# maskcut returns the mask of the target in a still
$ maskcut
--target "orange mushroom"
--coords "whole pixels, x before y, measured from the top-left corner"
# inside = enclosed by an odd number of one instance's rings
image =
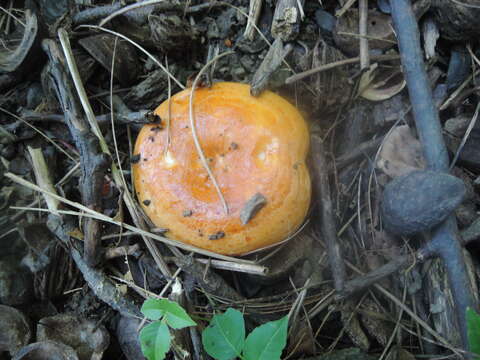
[[[267,90],[258,97],[251,97],[248,85],[235,83],[223,82],[208,88],[195,89],[193,105],[193,115],[197,138],[213,176],[228,207],[227,212],[196,148],[190,125],[189,104],[191,89],[187,89],[173,96],[170,101],[170,131],[157,125],[145,125],[140,132],[136,142],[134,154],[138,160],[133,166],[134,182],[138,198],[147,214],[156,226],[169,228],[168,237],[221,254],[239,255],[280,242],[298,229],[307,214],[311,195],[311,185],[309,173],[305,162],[309,144],[309,137],[306,123],[297,109],[283,98]],[[166,124],[169,114],[169,104],[167,100],[154,111]]]

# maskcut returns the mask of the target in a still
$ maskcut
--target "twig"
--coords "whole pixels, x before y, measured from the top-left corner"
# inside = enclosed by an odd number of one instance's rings
[[[404,73],[409,91],[412,108],[419,137],[423,146],[424,154],[429,169],[442,172],[448,172],[449,164],[448,154],[442,135],[442,128],[438,117],[438,113],[431,95],[431,90],[423,61],[418,26],[409,0],[390,0],[392,11],[392,17],[398,40]],[[467,331],[466,311],[467,307],[478,308],[473,296],[463,256],[462,248],[458,240],[457,227],[455,215],[451,215],[447,220],[433,231],[433,237],[428,244],[432,252],[441,257],[447,270],[452,294],[455,304],[455,309],[464,349],[469,350]]]
[[[136,253],[140,251],[140,249],[139,244],[134,244],[132,245],[128,245],[111,248],[107,248],[105,252],[105,259],[109,260],[110,259],[121,257],[134,255]]]
[[[355,2],[357,0],[347,0],[347,1],[343,6],[343,7],[336,12],[335,16],[338,18],[344,15],[344,13],[348,11]]]
[[[350,150],[350,152],[344,154],[335,159],[335,167],[337,171],[342,169],[361,157],[377,151],[382,142],[384,138],[383,136],[370,140],[366,141],[357,146]],[[330,171],[334,171],[332,167],[329,167]]]
[[[106,275],[100,270],[90,267],[83,259],[79,251],[73,246],[69,246],[71,255],[76,264],[90,288],[97,297],[115,310],[126,316],[131,316],[142,317],[138,307],[134,303],[128,296],[120,293],[118,289]],[[69,244],[71,240],[69,234],[74,228],[73,224],[70,224],[62,218],[54,215],[49,215],[47,226],[64,244]]]
[[[244,298],[238,294],[222,277],[213,271],[209,271],[207,266],[194,261],[194,258],[184,257],[182,258],[175,258],[175,261],[178,267],[182,268],[183,271],[191,275],[204,290],[218,297],[235,301],[240,301]]]
[[[264,276],[268,274],[268,268],[260,265],[252,264],[243,264],[226,261],[211,259],[194,259],[203,264],[209,264],[213,268],[219,269],[250,274]]]
[[[138,124],[140,125],[150,123],[146,116],[149,111],[147,110],[139,110],[141,111],[119,112],[120,111],[114,112],[114,122],[121,124],[127,124],[131,125]],[[65,115],[61,114],[44,113],[27,110],[23,110],[20,114],[22,119],[26,121],[35,122],[55,122],[65,124]],[[96,120],[101,127],[111,123],[111,113],[96,116]],[[115,95],[113,98],[115,99]],[[115,103],[114,106],[115,109]]]
[[[337,237],[336,223],[333,211],[333,206],[331,198],[328,171],[324,171],[328,168],[327,162],[325,158],[323,144],[320,137],[314,135],[311,137],[312,145],[312,151],[314,176],[316,180],[315,184],[317,192],[320,197],[321,210],[321,220],[320,229],[325,240],[328,254],[330,268],[334,281],[334,286],[337,291],[341,291],[344,286],[346,271]]]
[[[11,12],[11,7],[10,7],[10,11],[0,6],[0,10],[1,10],[7,14],[8,16],[12,18],[19,23],[24,27],[26,27],[26,24],[17,17]],[[10,2],[10,6],[14,3],[13,2],[13,1]],[[6,33],[8,33],[8,27],[7,25]]]
[[[316,74],[316,73],[332,69],[336,67],[348,65],[357,63],[360,61],[360,57],[353,57],[355,58],[346,59],[319,66],[315,68],[288,77],[285,81],[286,84],[291,84],[295,82],[303,79],[306,77]],[[388,61],[400,59],[400,55],[377,55],[371,57],[371,60],[378,61]]]
[[[172,90],[171,81],[170,77],[167,77],[168,89],[168,116],[166,130],[166,136],[167,136],[164,154],[166,156],[169,150],[169,148],[171,141],[171,113],[172,115],[171,108],[171,102]],[[166,55],[165,58],[165,66],[168,72],[169,69],[168,60],[167,56]]]
[[[99,26],[103,26],[114,18],[127,12],[138,8],[156,4],[163,2],[165,2],[165,0],[144,0],[146,1],[137,2],[124,7],[117,10],[108,16],[99,23]]]
[[[28,146],[28,150],[32,161],[32,165],[34,172],[37,184],[42,188],[51,192],[55,192],[55,189],[49,175],[49,173],[47,165],[41,149],[39,148],[33,148],[30,146]],[[49,196],[45,196],[46,203],[48,208],[53,214],[58,215],[57,210],[60,202],[56,199]]]
[[[345,282],[344,287],[336,296],[337,300],[347,299],[354,294],[364,290],[380,281],[386,277],[396,273],[401,270],[409,267],[412,263],[413,257],[409,255],[403,255],[398,257],[378,268],[364,275],[357,277],[352,280]]]
[[[367,69],[370,65],[368,40],[365,36],[367,35],[368,8],[368,0],[359,0],[359,5],[358,9],[359,13],[359,31],[360,39],[359,37],[360,60],[360,69],[362,70]]]
[[[195,90],[199,80],[203,74],[208,68],[210,66],[221,58],[225,56],[229,55],[233,53],[232,51],[227,51],[217,56],[208,62],[199,72],[193,82],[190,93],[189,102],[189,113],[190,125],[196,149],[201,160],[203,166],[207,172],[215,188],[223,206],[225,213],[228,215],[229,212],[227,204],[221,190],[215,177],[209,166],[203,151],[199,142],[198,137],[196,131],[194,115],[193,108],[194,96]]]
[[[101,151],[98,139],[90,132],[88,123],[83,116],[81,106],[72,86],[72,82],[66,71],[64,61],[57,44],[52,40],[44,40],[43,46],[50,60],[49,74],[55,87],[56,94],[65,116],[66,121],[80,155],[80,159],[82,172],[82,178],[80,182],[80,190],[82,197],[82,202],[89,208],[96,211],[101,211],[102,206],[101,189],[103,185],[108,162],[106,157]],[[84,222],[83,229],[85,237],[84,244],[84,254],[86,263],[92,266],[96,266],[100,262],[99,254],[101,227],[97,220],[92,219],[88,219]]]
[[[254,25],[257,23],[259,16],[261,12],[262,4],[263,0],[250,0],[248,17],[248,21],[245,29],[244,36],[246,38],[251,41],[254,39],[255,29]]]
[[[111,157],[109,148],[100,130],[83,85],[69,43],[68,36],[65,30],[60,28],[58,34],[62,43],[66,57],[69,61],[70,70],[80,98],[81,98],[82,105],[90,126],[97,137],[103,152]],[[116,185],[120,189],[124,189],[123,194],[123,199],[129,211],[136,226],[146,230],[146,225],[144,221],[141,217],[133,199],[130,193],[122,175],[114,162],[111,163],[111,170],[113,179]],[[141,236],[160,270],[166,277],[171,277],[171,272],[167,265],[164,261],[156,245],[148,238],[143,235]]]

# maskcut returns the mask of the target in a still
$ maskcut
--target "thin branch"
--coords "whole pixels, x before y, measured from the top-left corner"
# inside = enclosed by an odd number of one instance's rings
[[[163,2],[165,2],[165,0],[144,0],[146,1],[137,2],[124,7],[114,12],[108,16],[99,23],[99,26],[103,26],[114,18],[127,12],[138,8],[156,4]]]
[[[65,55],[69,60],[71,65],[70,69],[80,98],[91,127],[98,138],[103,152],[111,156],[109,148],[100,130],[86,93],[82,82],[79,75],[75,60],[72,53],[69,42],[67,33],[63,29],[59,29],[58,33],[64,47]],[[129,211],[136,226],[145,229],[146,225],[140,214],[133,198],[129,191],[124,178],[114,162],[112,162],[111,167],[112,176],[116,186],[120,189],[124,189],[123,194],[123,199]],[[150,239],[142,235],[142,238],[160,270],[165,276],[170,277],[172,273],[163,259],[158,249]]]
[[[295,82],[303,79],[306,77],[316,74],[316,73],[332,69],[336,67],[348,65],[357,63],[360,61],[360,57],[355,57],[353,58],[347,59],[334,62],[317,67],[288,77],[285,81],[286,84],[291,84]],[[392,55],[388,54],[386,55],[380,55],[372,56],[370,60],[379,61],[388,61],[400,59],[400,55]]]

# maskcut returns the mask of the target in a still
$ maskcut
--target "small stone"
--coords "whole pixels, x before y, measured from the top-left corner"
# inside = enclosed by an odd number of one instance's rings
[[[184,210],[183,213],[183,217],[189,217],[193,215],[193,211],[191,210]]]
[[[382,211],[384,225],[387,230],[398,235],[410,235],[428,230],[444,221],[462,202],[466,194],[465,184],[458,178],[451,175],[427,170],[417,170],[396,178],[386,186],[383,194]]]

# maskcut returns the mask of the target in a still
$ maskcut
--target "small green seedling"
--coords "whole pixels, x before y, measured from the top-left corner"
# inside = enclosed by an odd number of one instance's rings
[[[467,330],[469,346],[471,353],[476,354],[475,359],[480,359],[480,315],[476,313],[473,309],[467,308],[466,312],[467,324]]]
[[[282,352],[286,344],[288,321],[288,315],[278,320],[266,323],[256,328],[245,338],[245,326],[243,314],[235,309],[229,308],[225,313],[216,315],[212,319],[209,326],[202,332],[202,340],[205,351],[212,357],[217,360],[230,360],[238,357],[243,360],[279,360]]]
[[[144,355],[148,360],[163,360],[170,348],[171,342],[171,336],[169,328],[180,329],[190,326],[195,326],[196,324],[181,306],[175,302],[170,301],[166,299],[147,299],[142,306],[141,311],[146,318],[153,321],[141,330],[140,335],[141,348]]]

